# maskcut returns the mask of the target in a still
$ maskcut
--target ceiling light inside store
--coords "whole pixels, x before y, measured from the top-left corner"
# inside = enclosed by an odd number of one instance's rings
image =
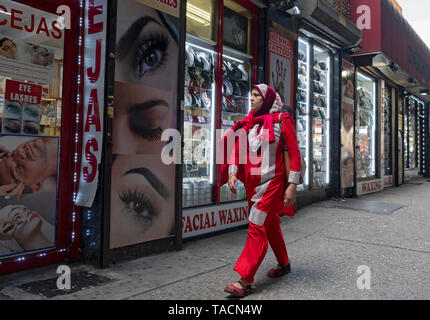
[[[189,13],[186,14],[187,17],[192,19],[200,23],[204,24],[208,23],[207,22]]]
[[[420,93],[420,95],[425,96],[429,95],[430,93],[430,92],[427,88],[426,90],[422,90]]]
[[[211,15],[207,12],[191,4],[187,4],[187,16],[194,20],[199,22],[203,24],[210,24],[211,20]]]

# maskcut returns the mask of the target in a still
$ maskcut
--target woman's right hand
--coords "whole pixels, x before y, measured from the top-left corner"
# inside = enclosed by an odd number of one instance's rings
[[[236,175],[232,174],[229,177],[228,186],[230,190],[232,193],[236,193],[237,191],[237,185],[238,181]]]

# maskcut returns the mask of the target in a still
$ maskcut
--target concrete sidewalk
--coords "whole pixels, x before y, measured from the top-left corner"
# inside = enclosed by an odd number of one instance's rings
[[[256,276],[253,293],[245,299],[415,299],[430,299],[430,184],[426,179],[420,178],[405,184],[398,188],[390,188],[381,192],[360,197],[360,199],[404,205],[404,207],[390,214],[373,213],[347,209],[327,208],[313,205],[303,208],[294,218],[282,217],[282,225],[293,272],[279,279],[268,278],[265,273],[277,263],[270,248]],[[234,231],[202,239],[185,242],[183,251],[164,253],[117,264],[105,269],[79,264],[72,264],[72,287],[77,274],[96,275],[93,284],[78,291],[68,293],[55,291],[56,265],[0,276],[0,299],[154,299],[228,299],[222,288],[240,278],[232,269],[243,248],[247,233],[246,228]],[[367,266],[370,271],[370,290],[358,288],[357,281],[362,275],[357,272],[358,266]],[[42,290],[35,290],[34,282],[41,280],[54,279]],[[25,284],[32,283],[32,288]]]

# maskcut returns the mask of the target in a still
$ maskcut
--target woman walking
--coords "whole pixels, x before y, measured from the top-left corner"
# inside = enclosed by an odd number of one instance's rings
[[[251,97],[251,110],[248,116],[239,122],[230,130],[226,133],[221,141],[227,146],[226,142],[232,135],[236,138],[234,150],[226,150],[227,161],[221,167],[221,184],[228,182],[228,186],[234,194],[237,190],[237,179],[244,181],[249,208],[249,224],[247,240],[243,251],[236,264],[234,269],[241,277],[239,281],[226,287],[224,291],[238,297],[243,297],[251,293],[251,285],[254,281],[254,277],[266,254],[269,242],[277,259],[278,265],[267,273],[269,277],[278,277],[282,276],[290,271],[290,264],[285,243],[280,226],[280,219],[278,214],[294,215],[294,205],[296,198],[296,187],[300,180],[301,159],[292,116],[287,113],[280,114],[282,104],[281,99],[274,89],[264,84],[252,86]],[[283,150],[284,144],[288,151],[290,162],[290,173],[287,183],[286,178]]]

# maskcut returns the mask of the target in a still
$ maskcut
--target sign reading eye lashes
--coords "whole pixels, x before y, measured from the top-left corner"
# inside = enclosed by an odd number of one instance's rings
[[[42,94],[42,86],[28,83],[10,80],[6,80],[5,97],[5,101],[3,110],[2,133],[19,134],[24,134],[39,135],[40,131],[41,111],[40,107]]]

